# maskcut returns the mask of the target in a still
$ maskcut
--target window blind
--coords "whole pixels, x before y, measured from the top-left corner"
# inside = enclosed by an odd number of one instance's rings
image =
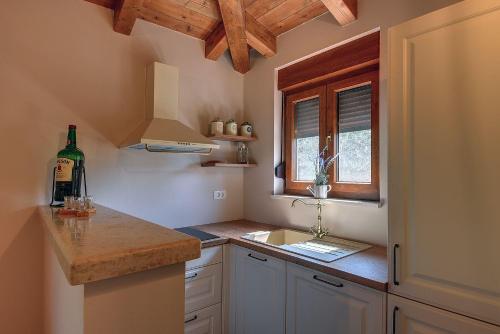
[[[315,98],[308,100],[299,102],[295,104],[295,138],[303,138],[319,136],[319,112],[320,102],[319,98]]]
[[[370,84],[363,86],[351,89],[338,93],[338,103],[339,125],[339,132],[350,132],[371,129],[371,124],[372,88]]]

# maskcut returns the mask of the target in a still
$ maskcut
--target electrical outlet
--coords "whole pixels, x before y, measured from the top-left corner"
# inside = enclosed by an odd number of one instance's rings
[[[217,190],[213,192],[213,199],[216,200],[224,200],[226,197],[226,191],[224,190]]]

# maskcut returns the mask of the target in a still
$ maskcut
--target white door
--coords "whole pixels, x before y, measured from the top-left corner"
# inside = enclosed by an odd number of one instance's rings
[[[500,334],[500,327],[485,323],[436,308],[393,295],[389,295],[388,300],[388,334]]]
[[[384,293],[317,272],[291,263],[287,263],[287,295],[286,318],[286,334],[380,334],[385,333],[385,293]]]
[[[390,95],[389,172],[389,230],[391,277],[390,292],[500,325],[500,207],[499,203],[500,173],[500,0],[468,0],[390,29],[389,33],[390,57],[389,89]]]
[[[285,334],[285,298],[286,276],[286,263],[281,260],[234,245],[231,250],[233,252],[232,257],[233,272],[231,277],[230,334]]]

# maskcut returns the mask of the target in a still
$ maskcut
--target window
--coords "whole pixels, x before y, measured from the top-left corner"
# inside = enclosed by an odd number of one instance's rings
[[[337,94],[338,126],[338,151],[343,153],[338,158],[339,167],[337,176],[339,182],[354,183],[371,183],[371,114],[372,84],[366,84],[362,86],[347,89]]]
[[[289,194],[310,195],[307,186],[312,185],[315,177],[315,160],[321,149],[327,145],[329,155],[340,153],[334,165],[329,171],[329,182],[332,187],[329,197],[371,200],[379,200],[379,72],[380,32],[375,32],[278,70],[277,86],[284,94],[284,122],[285,192]]]
[[[326,145],[330,154],[340,153],[334,166],[330,171],[329,179],[332,186],[331,197],[377,200],[379,198],[378,159],[378,70],[372,70],[366,73],[358,74],[339,80],[334,80],[314,88],[296,91],[285,95],[286,105],[285,115],[286,179],[286,193],[310,195],[306,188],[313,183],[315,173],[315,159],[321,149]]]

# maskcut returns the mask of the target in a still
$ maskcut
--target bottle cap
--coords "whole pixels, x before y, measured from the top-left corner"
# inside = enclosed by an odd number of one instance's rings
[[[71,129],[76,129],[76,125],[69,125],[68,128]]]

